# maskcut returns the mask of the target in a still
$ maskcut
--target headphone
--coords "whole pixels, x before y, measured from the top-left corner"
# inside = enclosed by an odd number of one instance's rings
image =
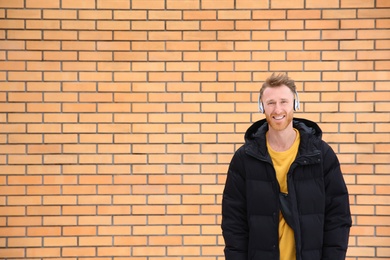
[[[294,111],[299,110],[300,106],[299,98],[298,93],[295,89],[294,94],[295,95],[294,102]],[[258,106],[259,112],[264,113],[265,113],[265,111],[263,105],[261,101],[261,96],[259,92],[258,102]]]

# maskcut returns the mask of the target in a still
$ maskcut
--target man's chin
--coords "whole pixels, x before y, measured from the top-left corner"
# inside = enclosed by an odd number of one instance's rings
[[[277,131],[281,131],[286,129],[288,125],[288,124],[285,123],[281,124],[271,123],[270,126],[271,128]]]
[[[278,131],[282,131],[286,129],[289,125],[291,122],[292,121],[287,119],[289,118],[284,118],[281,120],[275,120],[277,119],[266,117],[268,118],[266,118],[269,125],[272,129]]]

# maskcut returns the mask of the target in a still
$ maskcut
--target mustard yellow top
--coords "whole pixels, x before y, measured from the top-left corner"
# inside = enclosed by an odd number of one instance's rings
[[[300,142],[300,136],[298,130],[294,129],[296,132],[296,138],[292,146],[288,150],[280,152],[274,151],[267,142],[267,148],[273,162],[274,167],[276,174],[277,179],[280,187],[280,191],[284,193],[288,193],[287,180],[287,174],[290,167],[293,161],[295,160]],[[286,222],[281,212],[279,214],[279,240],[280,260],[296,260],[296,254],[294,233],[292,229]]]

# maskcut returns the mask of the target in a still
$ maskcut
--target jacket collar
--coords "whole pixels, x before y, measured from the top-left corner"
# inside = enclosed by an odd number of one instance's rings
[[[265,118],[252,124],[248,129],[245,134],[245,151],[257,155],[256,157],[266,158],[269,157],[268,152],[266,148],[266,139],[265,135],[268,130],[268,124]],[[311,145],[313,139],[322,139],[322,131],[318,125],[314,122],[306,119],[298,118],[293,118],[293,127],[297,129],[300,133],[301,139],[300,149],[300,153],[308,153],[314,150]]]

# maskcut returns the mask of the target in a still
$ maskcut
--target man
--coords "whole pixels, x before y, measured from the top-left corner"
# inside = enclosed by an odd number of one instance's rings
[[[222,200],[222,229],[225,242],[225,260],[345,260],[351,222],[351,219],[347,189],[340,168],[339,161],[330,146],[321,139],[322,132],[317,124],[309,120],[293,118],[294,110],[299,109],[299,101],[294,81],[284,74],[272,74],[265,82],[260,90],[259,101],[259,110],[264,113],[266,118],[255,123],[245,133],[245,144],[235,152],[230,164]]]

